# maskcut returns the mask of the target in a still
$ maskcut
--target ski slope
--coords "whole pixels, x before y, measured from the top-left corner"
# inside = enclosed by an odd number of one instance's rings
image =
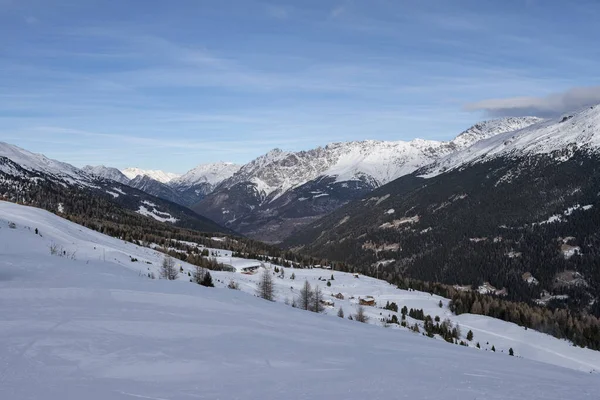
[[[154,251],[99,234],[38,209],[0,202],[0,399],[170,399],[386,399],[402,397],[424,399],[596,399],[600,384],[598,375],[498,353],[452,345],[423,337],[403,329],[388,329],[326,315],[319,315],[262,300],[243,292],[253,290],[257,275],[217,272],[212,275],[223,286],[232,278],[241,283],[242,291],[217,288],[205,288],[188,282],[185,274],[177,281],[148,280],[147,269],[157,270],[163,255]],[[404,296],[406,302],[436,308],[437,297],[417,292],[403,292],[375,279],[334,272],[331,290],[348,294],[368,291],[380,301],[390,296]],[[331,270],[286,270],[286,277],[295,272],[296,280],[276,278],[279,301],[290,296],[283,288],[298,288],[305,279],[331,275]],[[467,315],[462,323],[480,326],[475,338],[489,328],[482,318]],[[590,354],[588,363],[599,353],[583,350],[568,354],[581,365],[585,361],[582,354]],[[65,257],[50,254],[50,245],[63,250]],[[350,312],[351,300],[343,308]],[[182,262],[184,270],[192,267]]]

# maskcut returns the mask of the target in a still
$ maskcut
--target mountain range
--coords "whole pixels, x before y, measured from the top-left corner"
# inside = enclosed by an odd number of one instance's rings
[[[597,228],[600,224],[600,105],[561,117],[540,122],[519,130],[500,133],[440,159],[373,191],[363,198],[338,209],[286,239],[283,245],[313,256],[346,262],[371,273],[379,273],[392,282],[409,276],[420,280],[479,287],[488,283],[488,290],[495,291],[513,300],[550,304],[554,307],[568,307],[600,315],[600,233]]]
[[[463,132],[450,141],[437,141],[417,139],[410,141],[362,141],[335,143],[307,151],[291,152],[275,149],[242,166],[230,163],[203,164],[180,176],[162,171],[131,168],[120,171],[113,168],[87,166],[85,170],[97,176],[119,181],[158,197],[183,205],[235,231],[253,238],[272,243],[278,243],[296,231],[349,202],[361,198],[374,189],[444,157],[457,152],[478,141],[509,131],[513,131],[542,121],[535,117],[510,117],[478,123]]]
[[[57,212],[91,217],[119,210],[121,219],[136,214],[183,227],[212,232],[239,233],[314,257],[340,262],[370,274],[380,273],[391,283],[407,278],[478,287],[498,292],[512,300],[549,304],[600,313],[600,253],[596,250],[600,241],[596,227],[600,224],[600,107],[595,106],[553,119],[543,120],[533,117],[507,118],[479,123],[446,142],[419,140],[390,142],[374,141],[335,143],[307,151],[291,152],[276,149],[242,166],[225,163],[202,165],[184,175],[162,182],[143,172],[131,178],[116,169],[102,166],[81,169],[5,144],[0,145],[0,197],[26,201]],[[102,203],[94,208],[81,205],[80,197],[87,204]]]
[[[276,149],[244,165],[234,175],[220,183],[215,190],[191,208],[219,223],[241,233],[260,240],[276,243],[310,223],[353,200],[360,199],[372,190],[481,140],[501,133],[518,129],[540,122],[540,118],[530,117],[507,118],[479,123],[459,134],[455,139],[445,142],[416,139],[409,142],[401,141],[366,141],[335,143],[308,151],[288,152]]]
[[[118,170],[103,167],[79,169],[69,164],[50,159],[40,154],[35,154],[10,144],[0,142],[0,197],[10,200],[39,206],[61,214],[84,217],[88,217],[90,221],[96,219],[104,224],[107,219],[121,224],[125,221],[132,225],[140,225],[157,226],[141,221],[150,218],[157,222],[170,222],[176,226],[208,232],[233,233],[229,230],[181,205],[147,193],[128,185],[131,181],[125,181]],[[101,178],[95,174],[99,171],[105,176]]]

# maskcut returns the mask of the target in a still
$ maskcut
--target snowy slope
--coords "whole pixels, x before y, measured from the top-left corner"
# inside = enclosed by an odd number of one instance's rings
[[[500,134],[478,142],[463,150],[449,155],[418,172],[423,176],[428,177],[438,175],[443,172],[468,164],[486,161],[498,157],[519,157],[537,155],[548,155],[556,151],[555,157],[557,161],[565,161],[573,155],[575,151],[582,150],[597,153],[600,146],[600,106],[594,106],[583,109],[571,115],[545,121],[519,130]]]
[[[122,172],[115,168],[109,167],[105,167],[104,165],[96,166],[91,166],[87,165],[81,169],[91,175],[104,179],[108,179],[124,184],[128,184],[130,180],[129,178],[125,176]]]
[[[44,174],[71,184],[89,185],[91,178],[87,173],[69,164],[50,159],[43,155],[32,153],[26,150],[0,141],[0,157],[5,157],[27,170]],[[1,170],[11,176],[11,170]]]
[[[0,331],[3,339],[0,354],[1,376],[0,399],[164,399],[175,400],[195,398],[212,399],[386,399],[397,398],[399,393],[408,398],[429,399],[594,399],[600,387],[597,376],[519,358],[451,345],[405,331],[384,329],[342,319],[296,310],[282,304],[267,302],[238,291],[204,288],[183,280],[172,282],[146,279],[135,271],[140,263],[128,261],[129,254],[154,264],[161,260],[158,254],[82,228],[42,211],[0,203]],[[76,260],[50,255],[47,248],[51,242],[78,249]],[[16,222],[16,229],[8,229],[8,220]],[[43,236],[34,234],[35,226]]]
[[[286,269],[285,279],[275,278],[277,301],[283,302],[296,296],[305,279],[313,286],[320,285],[327,299],[335,300],[335,307],[326,309],[326,317],[252,299],[259,275],[244,275],[241,268],[259,265],[258,261],[234,258],[229,251],[213,249],[219,261],[234,266],[238,272],[212,272],[217,288],[210,292],[188,281],[187,271],[193,271],[193,266],[177,261],[185,271],[176,282],[157,282],[144,278],[149,272],[157,273],[162,257],[160,253],[86,229],[42,210],[0,202],[0,332],[5,329],[15,343],[13,350],[17,351],[21,343],[28,343],[54,324],[63,322],[62,329],[81,333],[86,340],[96,340],[107,345],[106,349],[86,350],[77,347],[85,342],[46,348],[44,340],[23,353],[39,366],[50,361],[34,358],[41,353],[46,357],[57,356],[69,371],[77,365],[84,371],[107,378],[113,361],[124,374],[127,364],[138,381],[146,367],[155,372],[162,365],[196,365],[211,347],[204,348],[203,339],[225,335],[230,340],[216,347],[214,356],[228,357],[233,364],[246,354],[229,354],[227,345],[235,342],[256,343],[236,331],[243,327],[264,327],[272,332],[273,346],[263,342],[267,359],[296,342],[328,352],[319,346],[333,333],[336,340],[346,340],[349,347],[355,339],[362,343],[379,343],[377,348],[393,351],[404,343],[410,343],[400,353],[406,353],[412,347],[414,359],[433,357],[436,363],[453,364],[456,358],[479,359],[488,364],[488,372],[503,364],[517,368],[529,359],[587,372],[600,370],[600,353],[575,347],[564,341],[491,318],[471,315],[452,316],[446,307],[448,300],[427,293],[399,290],[388,283],[367,277],[320,269]],[[340,322],[335,315],[340,305],[348,316],[356,310],[358,297],[373,296],[379,306],[393,300],[401,307],[424,309],[425,313],[451,319],[461,325],[464,337],[470,328],[474,333],[474,342],[482,344],[482,350],[464,348],[416,335],[404,329],[365,328],[346,320]],[[174,334],[181,351],[196,349],[200,352],[193,355],[155,353],[167,345],[176,343],[166,339]],[[379,318],[390,315],[390,311],[367,307],[372,324],[381,325]],[[355,365],[348,367],[345,379],[356,378],[351,370],[361,370],[360,361],[368,362],[369,356],[356,354]],[[177,316],[167,317],[151,310],[161,309],[160,301],[171,304]],[[32,313],[46,301],[46,321],[35,322]],[[81,308],[70,321],[60,310],[75,305],[74,300]],[[245,294],[223,288],[231,280],[238,282]],[[128,345],[127,337],[136,341],[134,354],[118,350]],[[162,338],[143,338],[142,331],[161,331]],[[49,248],[54,245],[68,257],[50,256]],[[0,362],[4,365],[14,357],[0,349]],[[307,360],[289,373],[298,373],[315,361]],[[333,272],[335,278],[329,288],[318,277],[329,278]],[[520,358],[508,360],[507,351],[511,346]],[[268,364],[257,360],[254,367],[269,369]],[[242,331],[253,338],[264,331]],[[29,361],[19,365],[23,374],[30,366]],[[345,300],[333,299],[331,294],[343,293]],[[135,319],[136,312],[142,312],[148,320]],[[306,324],[297,337],[289,333]],[[133,332],[137,320],[145,329]],[[120,306],[130,309],[123,315],[118,314]],[[535,370],[546,370],[551,367],[537,364]],[[140,302],[146,303],[148,308],[136,309]],[[287,362],[294,364],[294,356],[289,353]],[[15,222],[16,229],[8,229],[8,222]],[[497,354],[486,352],[494,344]],[[5,310],[11,310],[12,319],[7,319]],[[128,296],[137,300],[119,302]],[[116,342],[104,338],[101,332],[113,338]],[[440,354],[452,355],[450,359],[440,358]],[[440,299],[445,303],[442,309],[437,306]],[[167,329],[167,323],[173,323],[175,328]],[[225,332],[218,329],[223,326],[230,326]],[[60,331],[49,332],[61,338]],[[193,346],[194,337],[201,342]],[[92,328],[102,330],[94,335]],[[42,236],[33,233],[36,227]],[[152,362],[152,353],[159,358]],[[118,329],[133,329],[129,333]],[[297,279],[290,279],[293,272]]]
[[[241,166],[233,163],[225,162],[217,162],[219,163],[202,164],[189,171],[185,174],[172,180],[169,184],[180,187],[190,187],[198,184],[205,183],[214,187],[226,179],[230,178],[233,175],[241,168]]]
[[[334,143],[308,151],[290,152],[275,149],[243,166],[233,177],[224,181],[218,189],[229,188],[239,183],[248,182],[254,185],[264,198],[273,200],[290,189],[323,176],[334,176],[339,182],[363,179],[373,182],[376,187],[407,174],[440,158],[472,144],[478,140],[538,123],[541,119],[532,117],[506,118],[480,123],[461,133],[452,141],[444,142],[416,139],[409,142],[401,141],[376,141],[372,140],[351,142]]]
[[[136,178],[138,176],[147,176],[153,179],[162,183],[167,183],[174,179],[178,178],[180,175],[178,174],[166,172],[159,170],[144,170],[139,168],[131,167],[132,168],[127,168],[121,171],[127,178],[132,179]]]

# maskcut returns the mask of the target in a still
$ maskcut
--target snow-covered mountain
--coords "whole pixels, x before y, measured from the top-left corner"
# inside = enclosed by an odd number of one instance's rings
[[[232,232],[223,228],[212,221],[176,203],[165,195],[160,197],[136,188],[129,181],[126,185],[112,178],[123,179],[116,170],[104,167],[80,169],[66,163],[50,159],[44,155],[32,153],[16,146],[0,142],[0,196],[8,199],[38,206],[52,211],[66,214],[76,217],[84,217],[88,220],[95,218],[101,219],[108,217],[112,223],[117,222],[142,223],[138,220],[129,220],[132,211],[142,215],[149,216],[161,222],[168,221],[183,227],[212,232]],[[140,177],[136,182],[141,186],[145,185],[145,180],[158,183],[147,177]],[[166,194],[172,192],[171,188],[166,186]]]
[[[455,139],[446,142],[417,139],[410,141],[377,141],[373,140],[335,143],[307,151],[289,152],[275,149],[243,166],[230,178],[225,180],[208,196],[194,208],[212,219],[228,225],[241,232],[257,238],[269,241],[281,241],[289,232],[281,232],[282,223],[288,231],[313,220],[366,193],[399,177],[406,175],[443,157],[465,148],[479,140],[539,123],[541,119],[533,117],[506,118],[479,123],[458,135]],[[262,226],[270,232],[277,232],[275,237],[271,237]],[[280,222],[273,227],[273,219]],[[282,213],[282,207],[288,210]]]
[[[199,202],[207,195],[211,193],[219,184],[233,175],[239,170],[241,166],[233,163],[223,162],[216,162],[218,163],[202,164],[189,171],[185,174],[169,182],[169,186],[179,194],[183,205],[191,206]]]
[[[97,166],[93,166],[87,165],[81,169],[91,175],[101,178],[105,179],[109,179],[124,184],[129,184],[130,179],[126,176],[119,170],[117,168],[107,167],[103,165]]]
[[[514,131],[501,133],[477,142],[469,147],[440,159],[423,169],[421,176],[431,177],[467,164],[480,163],[500,157],[527,157],[545,154],[554,154],[557,160],[565,161],[577,151],[599,152],[600,146],[600,105],[588,107],[575,113],[546,121]]]
[[[172,185],[180,187],[189,187],[200,184],[208,184],[212,186],[216,186],[236,173],[241,167],[240,165],[228,162],[216,162],[218,163],[201,164],[181,176],[174,179],[170,182]]]
[[[27,171],[39,173],[43,174],[56,180],[63,181],[73,184],[88,186],[90,185],[91,175],[69,164],[50,159],[43,155],[30,152],[17,146],[2,142],[0,142],[0,157],[11,161]],[[4,162],[0,162],[0,172],[11,173],[16,173],[15,169]]]
[[[184,205],[185,202],[180,194],[167,183],[163,183],[156,180],[147,175],[138,175],[127,183],[130,186],[143,191],[152,195],[175,203]]]
[[[270,201],[290,189],[306,183],[318,177],[335,177],[338,182],[357,180],[365,180],[371,182],[376,187],[409,173],[446,155],[467,147],[476,142],[502,133],[519,129],[538,123],[541,119],[534,117],[523,117],[519,118],[509,117],[480,123],[459,134],[454,140],[446,142],[417,139],[410,141],[378,141],[372,140],[334,143],[308,151],[290,152],[275,149],[243,166],[233,177],[224,181],[220,188],[229,188],[240,183],[252,183],[263,198]]]
[[[130,167],[125,169],[121,171],[124,175],[130,179],[134,179],[138,176],[147,176],[159,182],[164,183],[168,183],[174,179],[178,178],[180,175],[178,174],[166,172],[159,170],[146,170],[134,167]]]
[[[597,273],[598,252],[593,244],[599,242],[600,199],[600,106],[594,106],[554,119],[550,119],[516,131],[497,134],[378,188],[359,201],[352,202],[296,232],[282,244],[288,248],[299,248],[312,256],[340,260],[364,269],[391,259],[379,272],[393,278],[400,271],[404,277],[449,284],[478,285],[484,280],[499,288],[506,288],[513,300],[547,302],[549,298],[557,306],[600,316],[600,279]],[[535,275],[535,288],[522,276]],[[565,270],[569,276],[568,284],[561,284]],[[573,277],[585,277],[586,281],[580,284]]]
[[[294,269],[297,279],[290,279],[291,269],[285,268],[285,278],[273,278],[278,292],[275,303],[254,296],[258,277],[240,272],[213,272],[216,288],[206,288],[190,282],[186,273],[195,267],[177,259],[177,267],[184,271],[176,281],[147,279],[146,274],[157,274],[164,254],[93,231],[42,210],[0,202],[0,321],[3,343],[0,349],[3,371],[0,399],[160,399],[183,400],[200,396],[207,399],[311,399],[324,398],[353,400],[398,398],[398,392],[411,399],[512,399],[551,400],[596,398],[600,387],[597,373],[600,354],[515,324],[469,314],[453,316],[447,308],[448,300],[427,293],[401,290],[385,282],[341,272],[316,269]],[[393,324],[383,329],[380,316],[399,313],[368,306],[369,325],[335,316],[340,305],[349,316],[356,310],[359,296],[375,295],[378,305],[391,301],[460,323],[463,341],[469,329],[476,334],[467,348],[428,337]],[[298,292],[306,279],[311,286],[320,285],[325,296],[336,303],[320,315],[282,304],[287,296]],[[241,267],[250,260],[234,258],[229,251],[214,250]],[[327,277],[334,272],[331,289],[326,287],[321,275]],[[231,280],[238,282],[241,290],[226,289]],[[334,291],[344,295],[342,300],[329,295]],[[507,355],[508,348],[514,348],[515,358]],[[50,247],[65,251],[51,255]],[[410,325],[423,322],[406,317]]]

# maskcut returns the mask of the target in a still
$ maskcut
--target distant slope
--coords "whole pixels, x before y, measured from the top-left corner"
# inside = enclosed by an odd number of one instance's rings
[[[130,179],[127,177],[116,168],[106,167],[102,165],[100,166],[89,166],[89,165],[82,168],[83,171],[98,178],[108,179],[124,184],[129,184]]]
[[[257,399],[302,398],[387,399],[398,397],[398,376],[403,377],[402,394],[414,398],[463,398],[556,400],[570,398],[593,399],[600,387],[596,374],[590,374],[600,354],[567,346],[547,336],[521,330],[503,332],[509,337],[496,339],[509,345],[511,338],[540,340],[527,348],[582,372],[493,352],[449,344],[401,329],[385,329],[331,316],[321,316],[257,298],[244,292],[222,288],[204,288],[182,279],[172,282],[144,278],[147,267],[155,271],[163,256],[153,251],[93,232],[41,210],[0,202],[0,317],[4,342],[0,349],[0,357],[6,369],[0,389],[0,398],[85,398],[91,400],[145,398],[183,400],[200,392],[207,398],[242,398]],[[427,304],[437,307],[428,294],[399,291],[381,282],[340,273],[337,290],[351,293],[371,292],[383,301],[394,293],[417,308]],[[476,321],[464,319],[465,326],[477,325],[476,336],[495,328],[481,318]],[[76,255],[73,259],[50,254],[49,247],[55,244]],[[319,270],[298,270],[314,284]],[[217,273],[224,277],[254,278],[240,274]],[[181,262],[185,271],[192,267]]]
[[[182,199],[182,205],[191,206],[201,201],[204,197],[213,192],[215,188],[225,180],[228,179],[238,171],[241,166],[236,164],[223,162],[217,162],[219,163],[202,164],[189,171],[185,174],[169,182],[170,187],[177,192]]]
[[[198,212],[224,225],[255,238],[272,242],[279,242],[295,231],[352,200],[360,198],[370,191],[401,176],[408,174],[440,158],[464,148],[477,141],[504,132],[522,128],[540,122],[540,118],[524,117],[503,119],[483,122],[470,128],[451,141],[443,142],[416,139],[409,142],[399,141],[392,142],[370,141],[335,143],[312,150],[293,153],[276,149],[243,166],[236,174],[224,181],[208,196],[192,208]]]
[[[480,285],[486,280],[498,288],[507,287],[509,300],[530,301],[546,296],[544,291],[556,295],[554,306],[585,310],[600,316],[600,255],[595,244],[599,243],[600,205],[598,194],[600,190],[600,106],[573,114],[572,118],[551,120],[517,131],[494,136],[379,188],[360,201],[356,201],[323,218],[287,240],[285,245],[302,249],[303,253],[344,261],[372,271],[382,262],[388,260],[380,270],[383,276],[392,280],[405,276],[451,284]],[[573,280],[573,284],[557,284],[558,274],[567,271],[574,277],[576,271],[584,277],[582,281]],[[527,273],[532,274],[540,284],[530,284],[522,277]]]
[[[13,201],[23,202],[77,218],[85,218],[91,223],[102,225],[103,222],[117,224],[122,229],[144,226],[144,231],[153,228],[159,230],[159,225],[147,222],[147,217],[159,222],[170,221],[174,226],[208,232],[234,233],[229,229],[225,228],[185,207],[151,195],[131,187],[112,180],[100,179],[68,164],[49,159],[45,156],[31,153],[16,146],[0,142],[0,197]]]
[[[132,179],[136,178],[138,176],[147,176],[159,182],[163,183],[167,183],[174,179],[178,178],[181,175],[158,170],[146,170],[134,167],[124,169],[121,171],[127,178]]]

